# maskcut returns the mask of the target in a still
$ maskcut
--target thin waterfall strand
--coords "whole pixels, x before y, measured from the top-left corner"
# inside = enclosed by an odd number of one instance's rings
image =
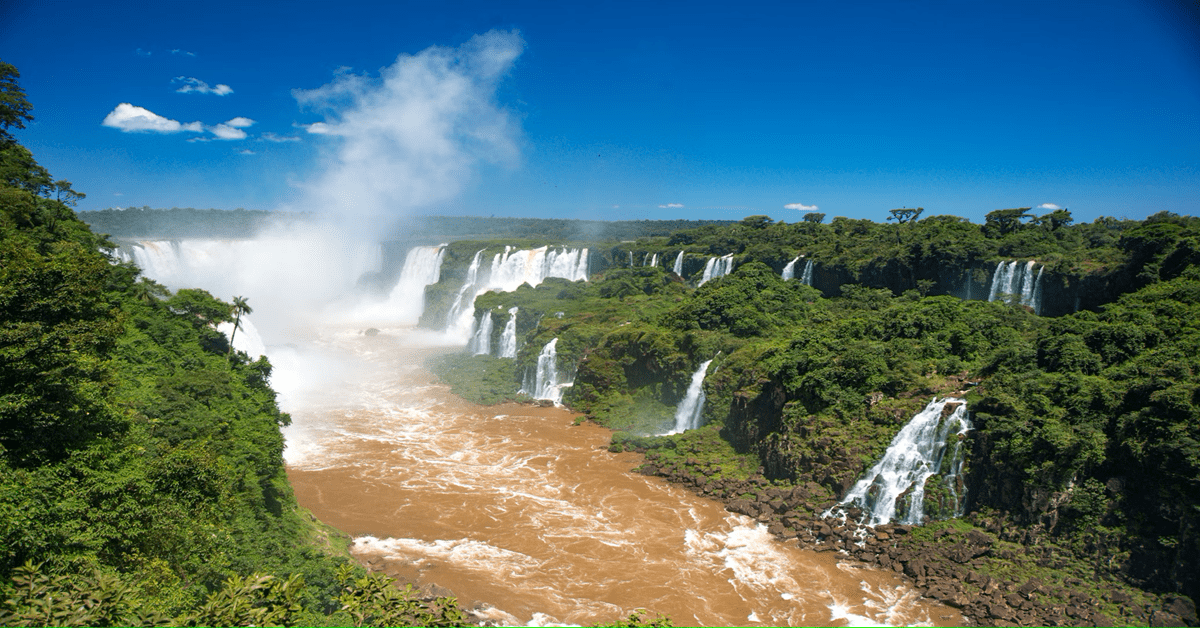
[[[684,398],[677,407],[674,419],[675,420],[674,429],[667,434],[676,434],[699,427],[706,398],[703,389],[703,382],[709,366],[713,360],[710,359],[702,363],[692,377]]]
[[[508,310],[510,317],[506,324],[501,336],[498,357],[503,358],[516,358],[517,343],[516,334],[516,325],[517,315],[519,308],[515,307]]]

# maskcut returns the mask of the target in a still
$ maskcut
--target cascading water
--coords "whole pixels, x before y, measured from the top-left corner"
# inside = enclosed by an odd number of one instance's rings
[[[383,310],[382,314],[414,325],[423,312],[425,287],[438,282],[446,244],[435,246],[415,246],[407,252],[399,279],[391,291]]]
[[[681,250],[676,257],[673,266],[673,272],[677,275],[682,276],[682,267],[684,255],[684,251]]]
[[[802,272],[801,283],[811,287],[813,284],[813,260],[807,260]]]
[[[1002,299],[1010,303],[1015,300],[1021,305],[1031,307],[1035,313],[1040,314],[1041,300],[1041,282],[1044,269],[1044,265],[1034,275],[1033,270],[1037,263],[1031,260],[1021,267],[1019,261],[1005,262],[999,262],[993,274],[988,300],[993,301]]]
[[[472,336],[468,346],[468,351],[474,355],[490,354],[491,350],[490,346],[493,327],[492,311],[485,311],[481,316],[480,321],[475,332]]]
[[[864,509],[864,523],[871,526],[889,523],[902,510],[901,524],[921,524],[924,516],[924,500],[927,480],[940,472],[954,501],[953,514],[961,514],[962,498],[958,493],[958,482],[963,466],[963,438],[972,427],[967,415],[967,403],[963,399],[949,398],[939,400],[935,398],[896,435],[883,456],[855,485],[837,506],[823,514],[829,516],[849,505]]]
[[[634,252],[630,251],[628,253],[628,258],[630,268],[634,267],[634,258],[633,253]]]
[[[703,382],[712,359],[702,363],[692,377],[684,398],[678,405],[676,410],[674,428],[667,434],[676,434],[699,427],[703,409],[706,399],[703,389]]]
[[[794,279],[794,268],[796,263],[800,260],[802,256],[799,256],[789,262],[784,268],[781,274],[782,279],[787,280]]]
[[[653,267],[657,267],[658,263],[658,254],[654,253],[651,258],[649,266]]]
[[[733,254],[729,254],[724,256],[710,258],[706,264],[699,286],[715,278],[727,275],[732,271],[733,263]]]
[[[514,307],[508,310],[510,317],[501,335],[498,358],[516,358],[517,343],[516,334],[516,326],[518,307]]]
[[[234,333],[234,322],[224,322],[217,325],[217,330],[225,334],[227,338],[232,338],[233,350],[245,352],[253,361],[266,355],[266,347],[257,329],[248,316],[242,315],[238,321],[239,327],[236,333]]]
[[[561,404],[564,389],[573,385],[573,381],[559,382],[560,375],[558,370],[556,348],[558,338],[554,338],[545,345],[538,358],[535,376],[531,382],[526,374],[526,381],[521,391],[536,399],[552,401],[556,404]]]
[[[459,290],[452,305],[447,314],[446,329],[452,333],[461,329],[468,328],[473,324],[473,305],[476,294],[478,272],[482,257],[485,249],[480,249],[474,256],[468,270],[466,279],[463,285]]]
[[[457,299],[447,318],[447,335],[463,343],[471,337],[475,297],[487,291],[510,292],[525,283],[535,287],[551,276],[572,281],[587,281],[590,251],[586,248],[552,250],[548,247],[526,250],[516,250],[506,245],[504,252],[495,254],[486,278],[479,277],[479,266],[473,261],[474,270],[468,269],[467,281],[460,290],[461,299]],[[483,251],[479,251],[475,258],[481,258]]]

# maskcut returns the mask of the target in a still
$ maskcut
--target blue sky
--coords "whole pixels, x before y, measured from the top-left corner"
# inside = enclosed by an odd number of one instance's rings
[[[761,213],[793,223],[813,205],[829,215],[882,220],[890,208],[922,206],[928,214],[953,213],[979,222],[990,209],[1048,204],[1070,208],[1079,221],[1106,215],[1140,218],[1163,209],[1194,215],[1200,195],[1200,34],[1194,2],[1067,2],[575,3],[151,2],[102,3],[61,1],[6,3],[0,11],[0,58],[18,67],[37,121],[16,134],[54,175],[88,194],[81,210],[119,206],[320,209],[346,213],[493,215],[610,219],[736,218]]]

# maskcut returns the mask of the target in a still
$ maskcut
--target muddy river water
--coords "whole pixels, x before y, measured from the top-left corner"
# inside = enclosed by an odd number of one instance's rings
[[[835,553],[817,553],[778,543],[757,523],[662,480],[631,473],[640,456],[607,452],[608,429],[574,422],[577,416],[563,409],[511,404],[486,407],[464,403],[420,366],[427,356],[457,348],[429,346],[428,339],[403,329],[387,329],[372,338],[352,329],[319,332],[303,345],[271,352],[283,406],[293,415],[285,455],[298,502],[326,522],[355,537],[352,552],[379,571],[451,589],[463,603],[495,623],[507,625],[590,624],[612,621],[638,607],[670,615],[677,625],[847,625],[898,624],[953,625],[963,621],[954,610],[923,600],[894,574],[841,563]]]

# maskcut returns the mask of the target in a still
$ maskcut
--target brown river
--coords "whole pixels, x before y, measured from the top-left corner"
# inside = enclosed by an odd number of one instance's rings
[[[473,405],[454,396],[420,365],[427,356],[459,349],[435,346],[434,337],[403,329],[387,329],[372,338],[350,329],[325,329],[297,346],[271,351],[282,406],[293,415],[285,457],[299,504],[354,538],[352,553],[374,568],[408,580],[450,588],[463,604],[498,625],[563,625],[611,622],[639,607],[669,615],[676,625],[957,625],[963,620],[956,611],[922,599],[894,574],[842,563],[836,553],[818,553],[777,543],[760,524],[664,481],[629,472],[641,461],[637,454],[607,452],[609,430],[590,424],[575,425],[575,415],[563,409],[511,404],[488,407]]]

